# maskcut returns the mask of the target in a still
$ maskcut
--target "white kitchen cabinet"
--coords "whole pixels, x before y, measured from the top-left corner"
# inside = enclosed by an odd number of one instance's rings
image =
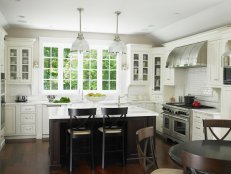
[[[20,105],[16,106],[21,108],[20,109],[19,114],[17,114],[17,120],[16,129],[16,133],[19,135],[35,135],[36,133],[36,106],[34,105]]]
[[[9,139],[12,137],[16,138],[14,137],[27,138],[29,135],[29,138],[32,138],[36,136],[36,105],[20,104],[6,104],[6,119],[5,134],[7,139]]]
[[[6,49],[7,71],[7,83],[10,84],[31,84],[31,80],[32,74],[31,76],[32,70],[32,65],[33,45],[34,39],[21,39],[11,38],[7,38],[6,43]]]
[[[162,104],[160,103],[155,103],[154,107],[154,111],[158,113],[160,115],[156,117],[156,129],[159,134],[162,134],[163,132],[163,121],[162,108]]]
[[[5,143],[4,135],[5,133],[4,134],[4,129],[1,129],[0,132],[0,151],[2,149]]]
[[[220,118],[220,114],[219,113],[215,113],[207,112],[200,110],[193,110],[192,121],[192,140],[204,140],[205,136],[204,138],[203,121],[203,119],[213,119]],[[210,131],[206,132],[208,133],[208,139],[213,139],[213,136]],[[218,128],[217,130],[215,130],[219,135],[219,130]]]
[[[162,86],[161,81],[162,80],[161,77],[162,79],[161,75],[162,66],[161,65],[161,55],[157,56],[159,55],[154,55],[152,63],[153,63],[152,66],[152,89],[153,93],[154,93],[158,92],[157,93],[161,92],[161,84]]]
[[[128,60],[130,60],[130,77],[129,75],[130,80],[130,84],[135,85],[145,85],[149,83],[150,77],[150,50],[151,46],[149,45],[130,45],[130,44],[126,47],[128,47],[127,56],[128,56]]]
[[[11,106],[7,106],[6,104],[5,109],[5,136],[15,135],[16,133],[16,107],[15,105]]]
[[[167,85],[171,86],[175,85],[175,69],[173,68],[168,68],[166,67],[166,63],[168,56],[164,56],[163,59],[163,68],[162,66],[163,70],[163,75],[162,77],[163,81],[163,85]]]
[[[222,119],[227,119],[231,120],[231,101],[230,103],[231,95],[231,87],[227,85],[228,86],[224,86],[223,88],[222,95],[221,107],[222,115],[223,116]],[[228,138],[230,140],[231,140],[231,136],[229,133]],[[222,133],[226,133],[224,132],[226,131],[222,132]]]
[[[222,83],[222,67],[221,63],[222,61],[221,56],[220,45],[221,41],[220,40],[216,40],[214,41],[209,41],[207,45],[207,68],[208,84],[212,87],[221,87]]]
[[[1,65],[0,69],[3,74],[5,71],[5,59],[4,55],[5,51],[4,53],[5,43],[4,39],[6,34],[6,33],[0,26],[0,67]]]
[[[49,118],[48,107],[60,107],[63,105],[55,104],[49,104],[47,105],[43,105],[42,108],[42,137],[45,138],[49,137]]]

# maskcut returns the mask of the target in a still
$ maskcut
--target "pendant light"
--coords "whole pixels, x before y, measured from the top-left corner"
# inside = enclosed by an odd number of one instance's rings
[[[77,8],[78,12],[79,10],[80,24],[80,29],[78,35],[78,36],[74,42],[72,44],[71,51],[72,53],[83,52],[89,51],[89,45],[87,41],[85,40],[81,31],[81,12],[85,9],[81,8]]]
[[[119,36],[118,33],[118,16],[122,13],[119,11],[115,11],[116,16],[117,18],[116,29],[116,33],[113,43],[110,45],[109,50],[110,53],[119,53],[126,54],[126,48],[125,44],[121,41]]]

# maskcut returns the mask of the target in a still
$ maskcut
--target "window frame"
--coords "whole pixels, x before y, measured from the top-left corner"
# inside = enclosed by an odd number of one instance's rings
[[[70,48],[72,43],[74,40],[73,39],[63,38],[54,38],[40,37],[39,40],[39,63],[40,67],[39,84],[39,90],[41,94],[45,94],[46,95],[50,94],[61,95],[69,94],[78,95],[83,88],[83,55],[81,54],[77,55],[82,57],[78,60],[78,89],[76,90],[64,90],[63,87],[63,56],[62,51],[63,53],[64,48]],[[115,94],[119,92],[120,90],[120,72],[121,62],[119,56],[121,55],[116,55],[116,90],[103,90],[102,87],[102,53],[104,49],[108,50],[109,46],[111,43],[111,41],[93,40],[88,40],[90,47],[90,49],[96,49],[98,54],[97,61],[97,90],[84,90],[83,93],[85,94],[91,92],[100,92],[106,94]],[[58,53],[58,70],[62,69],[61,73],[62,75],[58,74],[58,90],[44,90],[43,88],[44,76],[44,58],[43,51],[44,47],[57,47],[59,48]],[[60,47],[62,47],[61,51]]]

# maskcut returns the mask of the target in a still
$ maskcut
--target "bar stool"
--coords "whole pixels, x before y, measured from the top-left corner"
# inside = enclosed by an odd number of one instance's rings
[[[126,107],[122,107],[120,108],[103,108],[101,109],[103,117],[103,126],[98,128],[98,129],[102,134],[102,168],[106,167],[105,166],[105,153],[108,152],[120,152],[122,153],[122,157],[123,165],[125,164],[125,147],[126,123],[126,116],[128,108]],[[121,137],[122,143],[122,147],[118,148],[112,150],[106,149],[106,138],[110,136],[116,136]]]
[[[72,169],[73,149],[73,141],[77,140],[76,141],[78,142],[81,137],[84,137],[89,138],[89,145],[90,149],[88,153],[85,154],[91,154],[91,165],[94,170],[94,130],[93,132],[94,126],[94,121],[96,113],[96,108],[86,108],[82,109],[72,108],[68,108],[68,113],[70,117],[69,124],[69,128],[67,131],[67,132],[69,136],[69,160],[70,165],[69,166],[69,172],[72,173]],[[80,148],[82,147],[77,147]]]

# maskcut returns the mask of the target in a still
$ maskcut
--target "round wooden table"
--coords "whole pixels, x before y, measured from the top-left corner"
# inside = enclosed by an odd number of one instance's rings
[[[190,153],[205,157],[216,159],[225,160],[230,160],[231,162],[231,141],[227,141],[209,140],[196,140],[198,141],[194,141],[183,143],[182,143],[172,146],[169,150],[169,154],[171,158],[172,159],[177,163],[181,165],[182,164],[181,157],[181,152],[184,151],[190,152]]]

